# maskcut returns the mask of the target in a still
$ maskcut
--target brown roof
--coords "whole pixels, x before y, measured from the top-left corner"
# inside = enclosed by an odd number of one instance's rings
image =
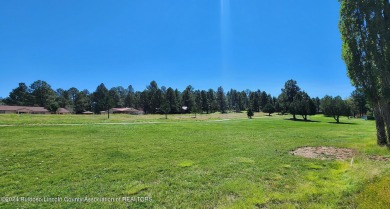
[[[92,114],[94,113],[90,111],[86,111],[81,114]]]
[[[142,112],[142,111],[132,108],[112,108],[111,111],[114,112],[122,112],[126,113],[137,112]]]
[[[20,111],[27,112],[29,111],[34,112],[49,112],[48,110],[43,107],[36,107],[20,106],[0,106],[0,111]]]
[[[59,113],[70,113],[70,111],[64,108],[58,108],[56,112]]]

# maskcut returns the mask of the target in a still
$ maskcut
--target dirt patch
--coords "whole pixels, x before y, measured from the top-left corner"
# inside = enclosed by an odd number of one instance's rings
[[[345,160],[351,159],[355,154],[354,150],[346,148],[325,147],[301,147],[289,152],[293,155],[302,156],[302,157],[319,159],[326,160],[332,159]]]
[[[372,155],[367,157],[370,158],[368,159],[379,161],[390,161],[390,157],[386,157],[377,155]]]
[[[334,159],[343,160],[351,160],[356,154],[356,152],[352,149],[345,148],[327,147],[300,147],[290,152],[290,154],[299,156],[307,158],[311,158],[325,160],[330,160]],[[390,161],[390,157],[386,157],[378,155],[368,155],[367,158],[371,160],[380,161]]]

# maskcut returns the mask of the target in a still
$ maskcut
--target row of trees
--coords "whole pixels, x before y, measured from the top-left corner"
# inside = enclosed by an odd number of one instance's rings
[[[75,113],[80,113],[87,110],[98,113],[113,107],[130,107],[143,110],[146,114],[165,113],[173,114],[182,113],[211,113],[218,112],[225,113],[229,111],[242,111],[251,107],[256,111],[260,111],[269,103],[274,105],[277,99],[266,92],[258,90],[253,92],[248,90],[244,91],[239,91],[232,89],[226,93],[221,86],[216,91],[212,89],[207,90],[196,90],[191,86],[186,87],[182,92],[177,89],[162,87],[158,86],[157,82],[153,81],[148,85],[144,91],[135,91],[131,85],[126,88],[120,86],[109,89],[102,83],[91,93],[87,90],[80,91],[73,87],[67,90],[61,88],[54,91],[47,82],[39,80],[34,82],[29,86],[24,83],[19,83],[18,87],[12,90],[9,96],[2,101],[8,105],[33,106],[43,106],[54,113],[60,106],[71,110]]]
[[[353,115],[365,113],[367,109],[364,94],[360,91],[354,91],[349,99],[345,101],[338,97],[325,96],[322,100],[317,97],[312,99],[306,92],[301,90],[296,81],[292,80],[288,80],[285,84],[279,97],[274,97],[264,91],[252,91],[248,90],[244,91],[239,91],[232,89],[226,92],[220,86],[216,91],[212,89],[206,90],[196,90],[191,86],[187,86],[182,92],[177,89],[162,87],[158,86],[157,82],[153,81],[142,91],[135,91],[131,85],[126,88],[120,86],[109,89],[103,84],[99,85],[94,92],[91,93],[87,90],[80,91],[73,87],[67,90],[61,89],[53,90],[47,82],[39,80],[34,82],[29,86],[24,83],[20,83],[18,87],[12,90],[9,95],[3,102],[8,105],[35,106],[43,106],[54,113],[59,107],[66,108],[76,113],[81,113],[85,111],[92,111],[96,113],[107,110],[113,107],[130,107],[143,110],[146,114],[150,114],[209,113],[219,112],[224,113],[231,111],[239,112],[248,110],[252,112],[258,112],[262,111],[271,114],[275,112],[282,113],[291,113],[296,120],[296,115],[301,115],[305,121],[308,115],[313,115],[321,111],[330,116],[334,116],[337,122],[340,115]]]
[[[390,146],[390,76],[390,2],[387,0],[363,0],[359,1],[351,0],[339,0],[341,4],[339,27],[342,38],[342,56],[346,64],[349,76],[353,84],[365,94],[367,100],[374,110],[376,122],[377,134],[377,141],[378,145],[386,145]]]

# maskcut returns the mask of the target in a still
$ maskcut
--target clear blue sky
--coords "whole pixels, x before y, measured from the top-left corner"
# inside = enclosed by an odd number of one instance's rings
[[[159,86],[173,87],[182,90],[188,85],[192,85],[195,89],[205,89],[223,86],[225,91],[231,88],[239,90],[263,90],[275,96],[279,95],[280,90],[288,79],[297,80],[299,86],[313,97],[327,94],[347,97],[353,89],[346,74],[346,68],[341,58],[341,42],[338,27],[338,18],[339,4],[337,0],[286,0],[282,1],[238,0],[125,0],[105,1],[69,0],[65,1],[49,0],[19,0],[17,1],[0,1],[0,97],[7,97],[10,91],[17,86],[19,82],[24,82],[28,85],[39,79],[47,81],[54,89],[75,87],[92,91],[102,82],[108,87],[133,85],[136,90],[144,90],[151,80],[156,80]]]

